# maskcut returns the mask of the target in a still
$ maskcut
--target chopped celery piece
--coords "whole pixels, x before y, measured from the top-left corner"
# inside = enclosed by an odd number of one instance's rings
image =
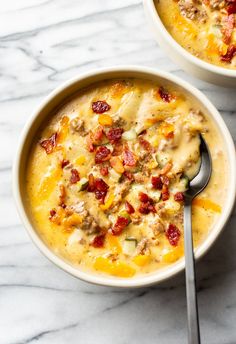
[[[160,168],[163,168],[169,161],[170,160],[168,156],[162,153],[157,153],[156,158],[156,160]]]
[[[110,168],[110,177],[115,181],[120,181],[120,180],[122,176],[123,175],[117,172],[112,168],[111,170]]]
[[[77,185],[79,189],[79,191],[81,191],[85,190],[88,184],[88,179],[86,178],[81,178],[79,182],[78,181]]]
[[[137,138],[137,134],[135,130],[136,129],[130,129],[129,131],[125,131],[122,135],[122,138],[125,140],[130,141],[128,140],[133,140]]]
[[[133,255],[135,252],[137,244],[137,240],[134,238],[126,238],[124,241],[122,246],[123,252],[124,253],[128,255]]]

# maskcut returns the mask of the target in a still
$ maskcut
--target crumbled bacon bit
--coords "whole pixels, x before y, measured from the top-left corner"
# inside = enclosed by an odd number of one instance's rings
[[[233,58],[236,54],[236,45],[230,45],[228,48],[228,49],[226,54],[221,56],[221,59],[222,61],[230,63]]]
[[[61,162],[61,165],[62,169],[67,166],[70,162],[71,161],[63,159]]]
[[[134,153],[129,150],[126,148],[123,153],[123,161],[125,166],[129,166],[132,167],[136,165],[136,161]]]
[[[155,176],[154,175],[151,179],[151,181],[153,188],[158,190],[162,190],[163,184],[161,177]]]
[[[168,139],[173,139],[174,137],[174,133],[175,132],[171,131],[169,132],[164,136]]]
[[[95,148],[94,145],[98,145],[102,141],[103,137],[103,127],[101,126],[99,126],[94,132],[90,131],[86,138],[86,142],[87,148],[89,152],[94,152]]]
[[[177,192],[174,196],[174,200],[178,202],[183,202],[184,200],[184,194],[181,192]]]
[[[171,101],[173,98],[171,94],[166,91],[163,87],[160,87],[158,91],[159,94],[161,98],[164,102],[169,102],[167,103],[171,102]]]
[[[145,203],[150,201],[150,199],[148,195],[142,192],[140,192],[139,195],[139,199],[141,202],[145,202]]]
[[[138,136],[146,135],[147,131],[145,128],[144,130],[139,133]]]
[[[149,202],[145,203],[141,203],[140,207],[138,208],[140,209],[138,209],[141,214],[149,214],[151,212],[156,213],[156,210],[154,205],[149,203]]]
[[[126,218],[121,216],[118,216],[117,220],[116,221],[116,222],[111,230],[111,233],[114,235],[120,235],[125,227],[129,224],[129,219]]]
[[[168,200],[170,196],[168,188],[166,185],[163,185],[162,192],[162,200],[164,201]]]
[[[88,179],[88,184],[87,191],[90,192],[94,192],[95,188],[95,179],[93,175],[94,174],[89,174]]]
[[[111,155],[111,153],[110,149],[105,146],[101,146],[97,148],[95,155],[95,163],[98,164],[99,164],[110,159]]]
[[[86,138],[86,142],[87,148],[89,152],[94,152],[95,148],[93,142],[93,136],[91,131],[87,136]]]
[[[152,147],[150,143],[146,140],[141,137],[140,136],[139,141],[140,145],[147,151],[150,152],[152,151]]]
[[[123,174],[123,176],[132,182],[133,180],[134,182],[134,178],[133,174],[129,171],[125,171]]]
[[[111,107],[106,101],[96,101],[92,103],[92,108],[93,112],[97,113],[98,114],[99,114],[109,111]]]
[[[94,147],[93,143],[87,141],[87,147],[89,152],[91,153],[95,151],[95,147]]]
[[[107,193],[108,192],[104,191],[95,190],[95,193],[94,191],[96,199],[101,201],[102,204],[104,204],[104,201]]]
[[[50,213],[49,220],[53,220],[51,219],[56,215],[56,211],[57,210],[53,209],[49,211],[51,212]]]
[[[93,134],[94,143],[96,144],[100,143],[103,137],[103,128],[102,126],[98,126],[100,127],[96,128],[95,132]]]
[[[181,233],[179,229],[173,224],[169,224],[169,225],[166,231],[166,236],[169,241],[169,243],[173,246],[177,246],[180,238]]]
[[[100,169],[100,174],[101,172],[102,176],[107,176],[109,172],[108,169],[108,167],[106,166],[102,166]]]
[[[225,25],[222,30],[223,38],[223,40],[225,44],[229,44],[231,39],[232,34],[234,29],[235,20],[234,18],[234,14],[229,14],[231,15],[227,16],[225,23]]]
[[[140,192],[139,195],[139,199],[141,202],[141,204],[138,210],[139,210],[140,213],[145,214],[149,214],[151,212],[157,213],[155,208],[153,199],[151,198],[146,194],[142,192]]]
[[[149,208],[149,204],[147,203],[142,203],[138,209],[138,211],[142,214],[149,214],[150,212]]]
[[[41,148],[42,146],[45,150],[47,154],[51,154],[56,146],[57,142],[56,143],[57,137],[57,133],[53,133],[51,137],[40,142]]]
[[[77,183],[80,179],[80,177],[79,172],[75,169],[71,169],[71,172],[70,183],[73,184]]]
[[[236,12],[236,1],[234,1],[230,2],[230,3],[227,7],[227,9],[228,15],[235,14]]]
[[[97,178],[94,180],[95,194],[96,199],[101,200],[101,203],[104,203],[104,200],[106,196],[107,192],[107,191],[109,188],[109,186],[105,183],[103,179],[99,178]]]
[[[118,156],[122,154],[123,150],[123,144],[118,142],[119,143],[115,143],[114,148],[112,154],[114,156]]]
[[[103,234],[95,236],[91,243],[91,247],[92,246],[95,248],[100,248],[104,246],[105,238],[105,234]]]
[[[118,128],[113,128],[109,129],[109,130],[106,134],[107,137],[112,144],[113,144],[119,141],[121,138],[124,131],[124,129],[122,128],[116,127]]]
[[[133,214],[135,211],[134,207],[127,201],[125,203],[125,207],[128,214]]]
[[[95,188],[100,191],[104,191],[108,190],[109,186],[106,184],[102,178],[96,178],[94,182]]]
[[[154,205],[155,204],[149,204],[148,210],[149,208],[150,212],[156,213],[156,209]]]

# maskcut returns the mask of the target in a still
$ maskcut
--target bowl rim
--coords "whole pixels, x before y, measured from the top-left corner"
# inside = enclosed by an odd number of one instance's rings
[[[154,3],[154,0],[143,0],[143,4],[151,18],[154,25],[161,33],[166,41],[181,55],[189,62],[207,71],[218,74],[218,75],[223,76],[231,77],[232,79],[236,78],[236,70],[226,68],[212,64],[208,62],[197,57],[189,52],[178,43],[167,30],[160,17]]]
[[[203,93],[185,81],[171,74],[149,67],[133,65],[122,65],[112,67],[95,69],[78,75],[65,82],[52,91],[36,108],[27,121],[20,136],[13,166],[13,193],[16,206],[22,222],[33,242],[46,257],[56,265],[65,271],[78,278],[84,281],[99,285],[126,288],[143,287],[159,283],[172,277],[184,269],[185,265],[184,258],[164,269],[160,269],[155,273],[134,277],[130,279],[125,279],[93,274],[90,272],[84,272],[73,266],[51,251],[39,236],[30,221],[24,208],[20,190],[20,170],[23,148],[28,135],[36,119],[49,102],[58,95],[66,91],[66,89],[80,82],[89,78],[97,77],[101,80],[116,78],[112,73],[130,73],[135,75],[132,77],[139,77],[144,78],[143,73],[147,78],[163,78],[168,82],[176,84],[177,86],[187,90],[195,99],[207,109],[212,119],[219,129],[223,139],[229,162],[229,174],[231,186],[229,192],[223,211],[219,219],[204,241],[195,251],[195,255],[197,259],[204,255],[209,249],[222,231],[232,211],[235,199],[236,181],[236,165],[234,145],[231,135],[226,125],[218,111]]]

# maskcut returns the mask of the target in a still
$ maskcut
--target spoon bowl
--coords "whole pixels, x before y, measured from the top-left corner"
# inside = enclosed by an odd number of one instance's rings
[[[186,200],[188,200],[192,201],[194,197],[198,195],[207,185],[210,179],[210,178],[212,171],[212,162],[210,152],[208,147],[202,135],[200,135],[200,142],[201,140],[200,147],[201,161],[199,169],[197,175],[190,181],[188,190],[185,192],[185,196]]]

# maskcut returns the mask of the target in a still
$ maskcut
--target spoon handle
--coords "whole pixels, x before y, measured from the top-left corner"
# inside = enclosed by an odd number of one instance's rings
[[[187,308],[188,322],[188,344],[201,344],[200,337],[199,323],[198,310],[197,298],[196,289],[195,266],[194,256],[193,245],[192,233],[191,212],[191,202],[185,202],[187,203],[184,207],[184,232],[185,254],[185,262],[186,266],[185,270],[186,284]]]

